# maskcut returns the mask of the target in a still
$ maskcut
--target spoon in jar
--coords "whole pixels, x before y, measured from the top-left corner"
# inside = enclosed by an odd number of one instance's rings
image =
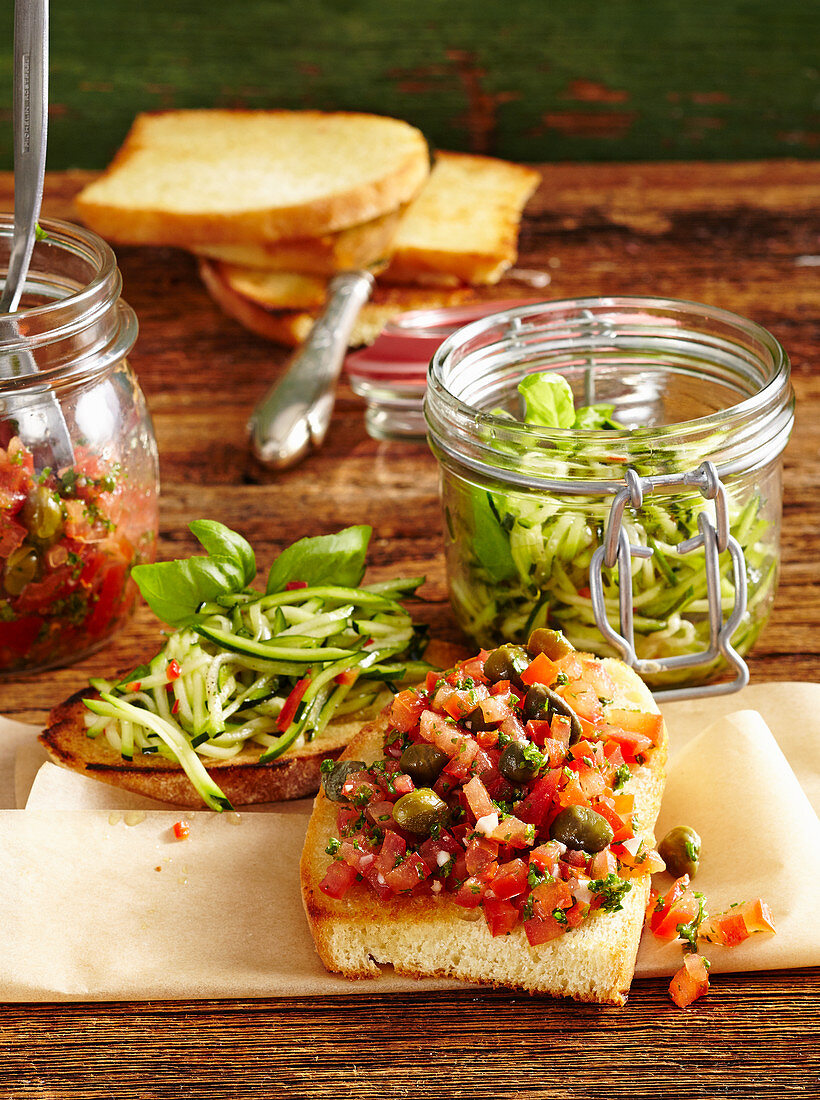
[[[0,313],[15,313],[24,289],[38,228],[38,221],[42,200],[46,160],[48,69],[48,0],[16,0],[14,34],[14,224],[7,272],[0,300]],[[61,468],[72,464],[74,459],[70,437],[57,397],[45,384],[18,397],[13,391],[0,405],[0,416],[16,420],[20,438],[34,453],[38,468],[49,466]],[[14,379],[37,373],[37,365],[31,352],[0,355],[0,379]],[[0,347],[6,336],[19,340],[22,335],[12,319],[0,328]]]

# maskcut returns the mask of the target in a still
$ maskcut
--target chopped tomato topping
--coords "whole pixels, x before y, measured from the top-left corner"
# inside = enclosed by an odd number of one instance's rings
[[[509,934],[517,925],[519,917],[518,910],[508,901],[496,897],[485,899],[483,905],[484,911],[488,926],[493,937]]]
[[[672,999],[678,1007],[684,1008],[709,991],[708,965],[705,959],[698,955],[690,954],[684,958],[684,964],[673,977],[669,987],[669,992]]]
[[[329,867],[320,884],[320,889],[328,896],[335,899],[341,899],[355,881],[357,873],[355,869],[343,861],[334,861]]]
[[[180,840],[188,837],[190,833],[190,826],[185,820],[179,820],[173,824],[173,831],[175,838]]]
[[[555,680],[559,671],[558,666],[543,653],[539,653],[530,663],[521,675],[521,679],[525,684],[530,685],[537,683],[551,685]]]

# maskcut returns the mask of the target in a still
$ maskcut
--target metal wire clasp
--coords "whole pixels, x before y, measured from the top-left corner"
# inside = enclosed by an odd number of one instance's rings
[[[633,468],[626,469],[626,486],[617,492],[610,509],[603,543],[593,554],[590,564],[590,596],[596,624],[601,633],[617,650],[624,661],[640,673],[652,674],[705,664],[722,655],[736,671],[736,677],[730,682],[659,691],[654,694],[661,701],[708,695],[726,694],[743,688],[749,681],[748,665],[731,645],[731,639],[746,611],[747,593],[745,562],[742,548],[730,532],[726,492],[713,463],[707,460],[696,469],[683,474],[641,478]],[[631,558],[650,558],[654,551],[649,547],[631,545],[622,522],[627,502],[637,511],[642,507],[645,495],[678,487],[696,487],[704,498],[715,502],[716,524],[703,510],[698,517],[699,534],[678,544],[675,551],[680,555],[704,548],[710,637],[709,647],[701,652],[653,660],[640,660],[635,652],[634,643]],[[619,588],[620,633],[612,627],[607,617],[602,568],[618,568]],[[733,569],[734,607],[724,622],[721,599],[719,554],[729,550]]]

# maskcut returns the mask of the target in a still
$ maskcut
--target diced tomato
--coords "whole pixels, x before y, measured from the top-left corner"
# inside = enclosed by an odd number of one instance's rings
[[[557,798],[558,804],[563,808],[574,805],[589,806],[589,800],[584,793],[577,774],[573,773],[571,778],[567,780],[566,784],[559,792]]]
[[[410,854],[395,868],[383,875],[385,882],[394,892],[399,893],[411,890],[430,875],[430,869],[422,858],[416,854]]]
[[[421,714],[427,705],[426,697],[418,694],[414,689],[407,689],[400,692],[394,697],[390,710],[390,725],[401,732],[410,732],[418,725]]]
[[[698,900],[689,889],[689,875],[683,875],[675,881],[665,897],[657,903],[649,919],[649,928],[659,938],[667,940],[674,939],[677,934],[676,929],[678,924],[690,922],[698,913]]]
[[[337,812],[337,829],[341,835],[347,835],[358,820],[360,815],[358,810],[350,806],[342,805]]]
[[[566,921],[568,929],[576,927],[582,923],[588,911],[589,907],[581,902],[575,902],[571,907],[565,910]]]
[[[358,807],[362,807],[379,798],[382,792],[376,782],[364,771],[357,771],[349,774],[345,779],[342,789],[342,796]]]
[[[649,739],[652,744],[658,744],[663,728],[663,720],[660,714],[609,707],[606,712],[607,722],[611,725],[618,727],[625,732],[638,734]]]
[[[669,992],[672,999],[678,1007],[683,1008],[708,992],[709,986],[708,967],[705,959],[698,955],[690,954],[684,958],[684,964],[673,977],[669,987]]]
[[[0,512],[0,558],[6,558],[24,542],[27,532],[26,528],[19,524],[8,515]]]
[[[530,865],[536,867],[539,871],[551,874],[555,874],[561,852],[557,841],[549,841],[533,849],[529,854],[529,859]]]
[[[445,830],[437,837],[428,837],[419,847],[419,853],[428,865],[435,869],[441,866],[439,862],[439,854],[443,853],[448,859],[463,853],[463,848],[451,834]]]
[[[375,861],[374,866],[375,872],[385,877],[387,873],[395,868],[404,858],[407,846],[406,841],[394,830],[388,829],[385,833],[383,842]]]
[[[467,870],[470,875],[476,876],[486,869],[490,863],[497,861],[499,846],[498,842],[479,836],[474,836],[468,840],[465,857]]]
[[[346,837],[341,843],[339,854],[340,858],[358,873],[362,874],[372,866],[375,859],[375,855],[370,846],[365,844],[362,839],[355,840]]]
[[[580,687],[573,685],[567,685],[563,691],[563,696],[579,718],[584,719],[596,726],[604,722],[604,714],[602,706],[597,695],[592,689]]]
[[[482,699],[479,705],[485,720],[490,723],[501,723],[512,715],[512,711],[509,702],[509,695],[496,694]]]
[[[559,670],[555,662],[548,658],[545,653],[539,653],[521,674],[521,679],[525,684],[530,685],[537,683],[549,686],[556,680]]]
[[[333,861],[318,887],[328,896],[335,899],[341,899],[355,880],[357,872],[344,861]]]
[[[635,836],[631,821],[631,815],[627,813],[619,814],[609,803],[607,799],[598,799],[594,805],[594,809],[607,820],[613,831],[613,843],[618,844]]]
[[[564,744],[565,748],[568,748],[571,735],[571,720],[568,716],[555,713],[551,721],[551,734],[552,738]]]
[[[470,808],[476,820],[495,811],[495,806],[479,776],[474,776],[469,782],[464,785],[463,792],[468,802]]]
[[[737,946],[749,937],[750,933],[739,907],[710,917],[703,921],[699,930],[699,937],[709,942],[729,947]]]
[[[566,928],[550,915],[545,917],[534,917],[524,922],[525,933],[531,946],[537,946],[563,935]]]
[[[179,840],[187,838],[190,834],[190,825],[184,820],[179,820],[173,824],[173,833],[175,838]]]
[[[484,666],[486,659],[489,655],[489,651],[482,649],[477,655],[464,661],[460,662],[457,666],[458,673],[461,678],[471,678],[476,681],[487,684],[487,680],[484,674]]]
[[[366,816],[377,828],[384,829],[389,825],[393,823],[393,803],[386,800],[378,800],[369,802],[366,809]]]
[[[499,898],[486,898],[483,905],[486,921],[493,937],[509,934],[515,927],[518,920],[518,911],[510,902]]]
[[[470,909],[479,907],[481,905],[486,888],[486,884],[481,881],[477,878],[471,876],[467,878],[455,892],[452,896],[452,900],[457,904],[464,908]]]
[[[508,899],[524,892],[527,888],[528,867],[519,857],[500,865],[496,875],[493,879],[490,888],[493,896],[497,898]]]
[[[525,797],[515,808],[517,817],[524,822],[535,825],[537,829],[543,825],[552,808],[553,799],[557,791],[561,772],[556,769],[548,772],[535,781]]]
[[[531,893],[533,900],[533,907],[535,915],[543,918],[552,914],[554,909],[567,909],[573,905],[573,897],[569,887],[565,881],[557,878],[534,887]]]
[[[607,877],[611,873],[616,873],[618,868],[617,859],[609,848],[605,848],[591,857],[587,865],[587,873],[594,879],[602,879]]]
[[[283,732],[287,730],[294,718],[298,707],[310,683],[310,675],[299,680],[289,694],[276,721],[277,728]]]
[[[648,922],[650,930],[654,932],[671,908],[683,895],[689,885],[689,875],[683,875],[674,882],[665,896],[657,902],[651,914]]]
[[[43,619],[39,617],[25,617],[8,623],[0,622],[0,653],[7,651],[15,656],[22,656],[28,651],[35,640],[43,624]],[[0,667],[2,667],[2,660],[0,656]]]
[[[750,933],[761,932],[767,932],[776,933],[772,910],[767,903],[760,898],[758,898],[743,905],[742,910],[743,919]]]
[[[463,733],[449,720],[429,709],[424,709],[421,714],[419,724],[420,733],[423,739],[434,744],[451,758],[457,758],[463,765],[469,765],[478,750],[478,743],[467,734]]]
[[[511,815],[503,818],[490,834],[491,838],[512,848],[522,848],[530,846],[534,839],[534,829],[532,825],[525,823],[515,816]]]
[[[181,674],[181,670],[178,662],[173,658],[168,664],[166,670],[166,679],[170,682],[177,680]]]
[[[596,767],[591,766],[579,761],[577,774],[581,789],[585,797],[592,802],[606,790],[606,783],[601,773]]]
[[[476,732],[475,737],[478,744],[483,750],[497,745],[499,738],[497,730],[481,730]]]
[[[602,731],[607,740],[613,741],[619,745],[625,763],[631,763],[639,756],[644,756],[652,749],[654,744],[651,739],[639,733],[627,731],[613,725],[606,725]]]

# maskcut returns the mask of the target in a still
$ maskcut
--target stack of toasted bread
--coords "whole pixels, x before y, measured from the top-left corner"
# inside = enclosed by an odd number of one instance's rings
[[[86,223],[113,243],[181,246],[197,253],[205,286],[226,311],[255,332],[289,346],[301,343],[324,304],[330,279],[340,271],[366,268],[377,274],[377,288],[359,318],[350,343],[371,342],[391,317],[405,310],[458,304],[475,296],[474,287],[496,283],[515,261],[520,214],[541,179],[535,170],[488,157],[439,152],[432,163],[423,134],[405,122],[368,114],[272,111],[183,110],[140,115],[108,170],[77,197],[78,211]]]

